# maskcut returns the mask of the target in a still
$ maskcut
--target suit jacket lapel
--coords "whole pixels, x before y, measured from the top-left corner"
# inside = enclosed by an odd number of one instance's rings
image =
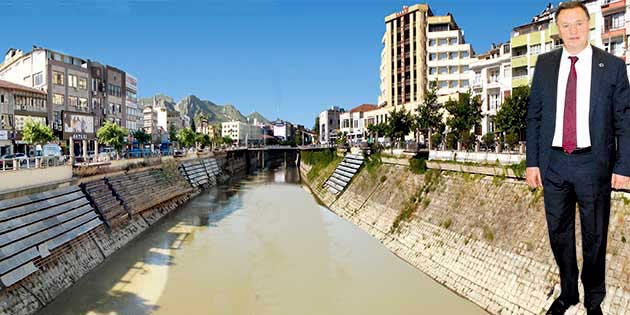
[[[549,82],[551,90],[550,96],[551,100],[552,108],[552,135],[555,128],[556,116],[557,106],[558,78],[559,70],[563,49],[561,48],[556,50],[552,56],[551,61],[551,65],[553,66],[553,70],[551,73],[550,82]]]
[[[600,89],[601,82],[604,77],[604,72],[606,68],[606,64],[604,60],[604,56],[598,48],[592,47],[593,52],[592,57],[591,81],[591,85],[589,105],[589,126],[591,126],[590,130],[593,130],[592,118],[594,111],[595,106],[599,103]]]

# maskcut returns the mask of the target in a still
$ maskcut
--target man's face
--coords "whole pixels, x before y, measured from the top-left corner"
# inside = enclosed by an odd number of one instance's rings
[[[574,8],[562,10],[558,16],[556,21],[561,39],[563,40],[564,46],[570,53],[575,54],[579,53],[582,49],[586,48],[588,44],[589,34],[589,19],[585,12],[580,8]]]

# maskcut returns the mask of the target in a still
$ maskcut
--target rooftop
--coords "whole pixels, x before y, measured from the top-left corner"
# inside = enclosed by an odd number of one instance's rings
[[[47,95],[46,93],[40,90],[33,88],[21,85],[6,81],[2,80],[0,80],[0,88],[3,88],[13,90],[35,93],[43,95]]]

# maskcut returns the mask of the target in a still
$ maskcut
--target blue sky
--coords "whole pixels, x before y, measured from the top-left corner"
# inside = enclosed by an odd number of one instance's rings
[[[139,81],[139,97],[145,97],[160,93],[172,96],[176,101],[191,94],[218,104],[233,104],[245,114],[256,110],[271,120],[278,117],[311,127],[318,112],[334,105],[350,108],[363,103],[376,103],[379,90],[379,67],[385,16],[401,10],[402,6],[425,2],[358,0],[340,1],[322,0],[288,1],[284,0],[204,1],[137,0],[133,1],[73,0],[51,1],[23,0],[0,0],[0,23],[3,52],[12,47],[29,51],[33,44],[116,66],[136,76]],[[513,27],[527,22],[547,5],[548,0],[509,1],[499,0],[438,0],[428,2],[434,13],[440,15],[451,12],[477,53],[485,52],[492,43],[508,40]]]

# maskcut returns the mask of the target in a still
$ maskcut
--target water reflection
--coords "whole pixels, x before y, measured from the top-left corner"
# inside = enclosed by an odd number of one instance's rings
[[[396,257],[370,236],[316,203],[311,195],[300,186],[297,169],[290,167],[260,172],[235,185],[216,187],[190,201],[185,207],[154,226],[61,296],[39,314],[284,314],[484,314],[482,310],[453,294]]]

